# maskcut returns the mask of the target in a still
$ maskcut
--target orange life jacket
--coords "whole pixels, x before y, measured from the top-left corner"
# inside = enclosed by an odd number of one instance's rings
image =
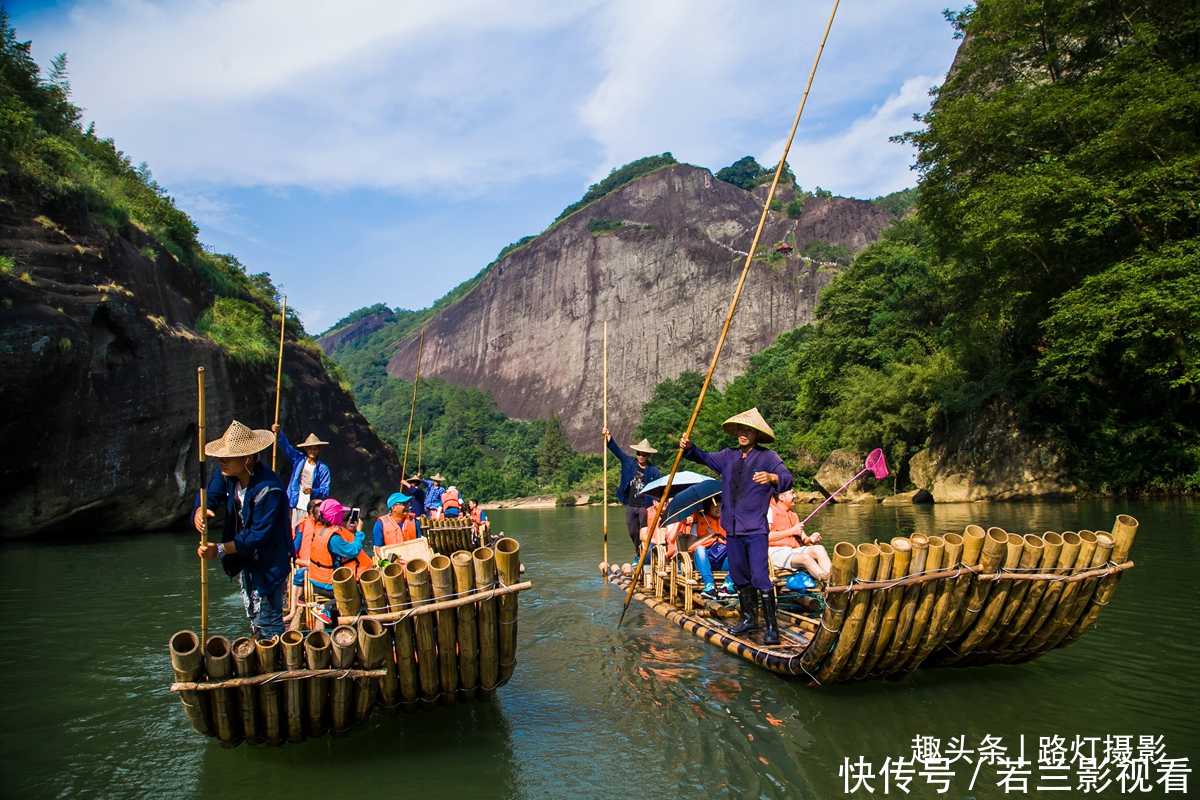
[[[469,512],[470,517],[476,527],[478,527],[482,522],[482,510],[479,506]]]
[[[721,527],[718,519],[706,514],[700,514],[696,517],[699,540],[689,547],[689,552],[694,552],[697,547],[703,546],[707,548],[719,541],[725,541],[726,534]]]
[[[371,566],[371,561],[368,555],[362,551],[351,562],[345,562],[339,557],[333,555],[329,548],[329,541],[335,533],[348,543],[354,542],[355,534],[343,528],[330,526],[318,530],[312,539],[309,555],[310,555],[309,579],[325,584],[332,584],[333,572],[341,566],[349,566],[354,569],[356,577]]]
[[[448,489],[443,493],[442,500],[443,515],[449,509],[461,509],[460,493],[455,489]]]
[[[417,539],[417,531],[415,521],[409,514],[402,523],[398,523],[390,513],[379,518],[382,524],[383,540],[384,546],[394,545],[406,541],[411,541]]]
[[[308,562],[310,558],[311,543],[316,530],[316,522],[311,516],[307,516],[297,524],[296,528],[301,534],[301,538],[299,548],[296,555],[298,561]]]

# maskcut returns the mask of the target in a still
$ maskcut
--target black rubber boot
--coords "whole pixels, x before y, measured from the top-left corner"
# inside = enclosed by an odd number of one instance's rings
[[[762,601],[764,622],[766,631],[763,636],[763,642],[768,645],[775,645],[780,643],[780,637],[778,631],[776,619],[776,599],[773,591],[762,593]]]
[[[730,633],[737,635],[742,635],[758,629],[757,608],[758,591],[752,586],[738,587],[740,618],[738,625],[730,628]]]

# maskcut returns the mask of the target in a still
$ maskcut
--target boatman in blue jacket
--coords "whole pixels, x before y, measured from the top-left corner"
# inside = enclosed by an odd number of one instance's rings
[[[621,475],[616,495],[618,500],[626,506],[626,525],[638,558],[641,554],[640,530],[647,526],[647,509],[653,502],[655,498],[640,495],[644,486],[661,477],[659,469],[649,462],[649,456],[658,452],[644,439],[631,447],[635,455],[628,455],[619,447],[611,437],[608,428],[602,430],[609,449],[621,463]]]
[[[779,644],[774,594],[768,567],[768,544],[769,528],[767,513],[773,494],[787,491],[793,486],[793,477],[776,453],[760,445],[776,441],[773,432],[756,407],[725,420],[722,427],[727,434],[738,439],[738,447],[710,453],[695,447],[685,435],[679,442],[685,458],[704,465],[721,475],[723,500],[720,523],[726,533],[729,573],[738,592],[740,603],[740,619],[738,625],[730,629],[733,634],[742,635],[758,629],[757,600],[761,593],[766,629],[762,640],[767,644]]]
[[[275,437],[269,430],[253,430],[234,420],[221,438],[205,445],[205,455],[219,459],[220,468],[212,477],[207,488],[209,508],[224,504],[226,508],[221,542],[199,546],[198,553],[204,559],[220,559],[224,570],[229,577],[240,576],[243,601],[255,637],[264,639],[284,633],[283,607],[292,553],[291,547],[288,500],[282,481],[267,465],[259,461],[258,453],[270,446]],[[198,531],[203,530],[198,495],[192,523]]]
[[[293,528],[306,514],[311,500],[324,500],[330,496],[331,473],[327,465],[319,459],[321,447],[328,444],[312,433],[300,445],[299,450],[291,445],[280,427],[277,423],[272,426],[280,449],[291,465],[292,473],[290,482],[287,489]]]

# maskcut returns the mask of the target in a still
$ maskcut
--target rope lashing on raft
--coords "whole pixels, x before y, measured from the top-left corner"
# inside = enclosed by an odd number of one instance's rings
[[[1027,574],[1016,574],[1027,571],[1019,568],[1003,569],[995,573],[981,574],[981,567],[977,565],[971,566],[960,564],[956,567],[922,571],[894,581],[890,580],[884,581],[854,578],[845,586],[829,587],[815,594],[824,595],[869,590],[884,590],[900,586],[914,585],[931,580],[957,578],[968,573],[973,573],[979,581],[1011,580],[1015,581],[1034,580],[1052,583],[1072,583],[1095,577],[1102,577],[1124,571],[1136,565],[1132,560],[1118,564],[1110,561],[1106,564],[1073,574],[1061,574],[1042,572]]]

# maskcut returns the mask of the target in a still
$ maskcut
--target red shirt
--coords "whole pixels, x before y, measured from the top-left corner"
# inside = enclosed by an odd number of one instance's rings
[[[771,529],[768,542],[771,547],[791,547],[795,548],[803,546],[803,543],[797,535],[780,535],[780,532],[785,531],[799,524],[798,514],[773,500],[771,504],[772,516]]]

